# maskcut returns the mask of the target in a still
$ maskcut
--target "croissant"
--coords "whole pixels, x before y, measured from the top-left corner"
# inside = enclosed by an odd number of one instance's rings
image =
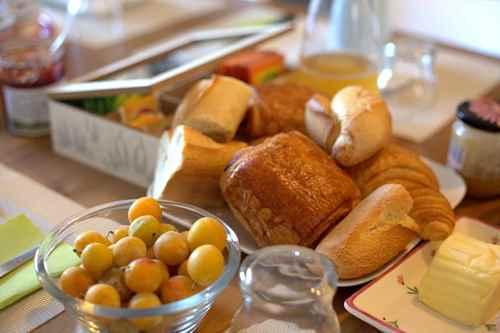
[[[409,214],[419,225],[419,234],[423,239],[438,240],[444,239],[452,232],[455,222],[455,217],[452,209],[448,201],[439,191],[439,185],[433,172],[415,153],[395,144],[390,144],[371,158],[347,170],[360,189],[362,197],[365,197],[382,185],[391,183],[403,185],[412,197],[414,202],[413,207]]]

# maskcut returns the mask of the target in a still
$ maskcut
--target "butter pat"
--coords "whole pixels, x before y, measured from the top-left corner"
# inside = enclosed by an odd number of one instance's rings
[[[461,323],[475,326],[483,324],[494,316],[500,309],[500,246],[486,243],[460,233],[454,233],[444,241],[438,250],[427,272],[420,283],[419,290],[419,297],[421,302],[447,317]]]

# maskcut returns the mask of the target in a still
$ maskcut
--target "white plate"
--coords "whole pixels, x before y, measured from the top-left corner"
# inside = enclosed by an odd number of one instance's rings
[[[416,294],[421,280],[427,270],[438,243],[426,242],[415,249],[405,257],[398,260],[392,268],[380,277],[364,287],[347,299],[344,304],[347,311],[383,332],[405,332],[412,333],[435,332],[458,333],[500,332],[500,311],[497,315],[497,324],[494,317],[485,325],[474,328],[456,323],[448,319],[419,302]],[[500,229],[470,218],[462,218],[457,221],[455,230],[487,242],[498,243],[500,236]]]
[[[447,198],[453,208],[459,204],[465,195],[466,189],[464,181],[454,170],[443,165],[428,159],[422,158],[436,174],[442,194]],[[258,249],[257,245],[246,229],[238,222],[227,208],[216,210],[210,210],[215,214],[225,221],[235,232],[238,236],[241,248],[244,253],[250,254]],[[364,277],[358,279],[346,280],[340,280],[338,286],[343,287],[352,286],[362,284],[367,282],[382,274],[392,267],[394,263],[413,249],[417,245],[420,240],[418,239],[409,244],[404,252],[385,265],[378,271]],[[189,228],[192,221],[176,220],[175,222]]]
[[[438,180],[441,193],[447,198],[453,208],[455,208],[462,200],[465,195],[466,187],[462,177],[459,175],[452,169],[429,159],[422,157],[421,158],[433,171],[435,173]],[[398,261],[409,253],[420,241],[420,239],[416,239],[407,245],[405,251],[400,254],[385,265],[379,270],[361,278],[346,280],[339,280],[338,286],[343,287],[354,286],[366,283],[383,274],[392,268]]]
[[[420,158],[432,169],[436,176],[438,181],[441,193],[447,198],[450,204],[453,208],[457,207],[464,197],[466,193],[466,185],[462,177],[454,170],[444,165],[424,157]]]

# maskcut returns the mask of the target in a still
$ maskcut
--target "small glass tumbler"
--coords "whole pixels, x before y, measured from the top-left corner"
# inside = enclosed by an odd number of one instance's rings
[[[340,331],[338,320],[332,305],[337,283],[337,275],[330,261],[324,256],[304,247],[294,246],[271,246],[257,251],[245,259],[240,269],[240,287],[243,298],[243,304],[233,319],[231,333],[246,332],[257,332],[261,333],[281,331],[307,333],[311,332],[320,333],[334,333]]]
[[[398,109],[412,111],[417,111],[424,110],[434,104],[437,90],[437,78],[434,68],[436,53],[436,49],[432,43],[409,38],[399,38],[386,44],[384,50],[383,66],[378,78],[378,86],[385,99],[394,110],[398,111]]]

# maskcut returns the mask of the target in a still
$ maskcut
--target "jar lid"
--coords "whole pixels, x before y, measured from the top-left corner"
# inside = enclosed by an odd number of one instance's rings
[[[490,98],[482,97],[472,101],[467,101],[460,104],[457,111],[457,118],[461,120],[468,125],[478,129],[490,132],[500,132],[500,102]]]

